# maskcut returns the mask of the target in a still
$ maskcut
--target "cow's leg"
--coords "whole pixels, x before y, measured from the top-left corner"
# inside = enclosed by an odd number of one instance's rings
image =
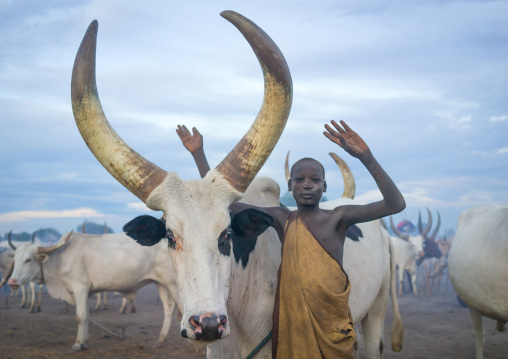
[[[389,283],[388,283],[382,287],[376,299],[365,318],[361,321],[366,351],[366,359],[374,359],[383,358],[384,342],[383,334],[384,326],[384,321],[388,303],[389,289]]]
[[[26,286],[22,285],[19,287],[21,288],[22,298],[20,305],[20,308],[25,308],[26,300],[26,292],[25,287]]]
[[[404,279],[403,274],[404,276],[404,269],[403,271],[402,266],[399,266],[398,275],[399,283],[399,287],[398,294],[401,295],[403,294],[403,283]]]
[[[35,295],[36,291],[36,287],[35,282],[31,282],[29,283],[30,293],[30,313],[35,313],[36,296]]]
[[[109,309],[108,304],[107,297],[107,293],[106,291],[102,293],[103,297],[103,308],[104,310],[108,310]]]
[[[470,306],[470,311],[474,329],[475,333],[476,351],[476,359],[483,359],[483,347],[485,338],[484,335],[484,331],[481,313],[477,310],[471,307]]]
[[[418,292],[416,282],[416,270],[414,270],[411,274],[411,280],[413,287],[413,294],[417,296],[418,296]]]
[[[96,310],[100,310],[101,302],[101,292],[98,292],[96,295],[96,304],[94,308]]]
[[[88,299],[88,289],[84,287],[78,287],[74,289],[74,294],[76,305],[76,314],[78,326],[76,341],[72,348],[73,351],[77,351],[85,349],[89,334],[88,327],[89,316]]]
[[[158,342],[157,340],[156,347],[163,343],[169,331],[171,323],[172,318],[172,314],[175,308],[175,302],[170,295],[168,289],[163,285],[159,283],[156,283],[159,292],[159,296],[163,307],[164,313],[164,318],[163,323],[159,337]]]
[[[42,294],[44,286],[43,284],[39,284],[38,295],[37,312],[41,312],[41,306]]]
[[[121,307],[119,311],[119,314],[125,314],[127,304],[127,300],[124,295],[123,299],[122,297],[122,302]]]

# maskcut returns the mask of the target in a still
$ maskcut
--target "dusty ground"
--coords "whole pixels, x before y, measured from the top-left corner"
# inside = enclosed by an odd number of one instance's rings
[[[77,327],[73,305],[67,311],[65,303],[54,300],[44,293],[43,302],[43,309],[42,313],[30,314],[27,309],[18,309],[19,300],[9,300],[10,309],[5,309],[5,295],[0,295],[0,358],[70,358],[74,359],[93,358],[205,358],[204,351],[195,348],[179,335],[179,321],[173,320],[169,336],[161,348],[151,348],[158,336],[162,322],[162,308],[156,301],[157,295],[156,288],[152,285],[141,289],[136,298],[138,313],[121,315],[117,313],[122,299],[109,292],[109,310],[94,311],[95,297],[90,298],[91,318],[118,334],[125,326],[125,340],[120,340],[90,323],[90,338],[87,350],[79,353],[68,353],[74,341]],[[390,308],[385,327],[385,358],[474,358],[475,346],[469,310],[461,307],[456,300],[455,294],[449,285],[446,293],[433,296],[430,301],[410,295],[399,296],[399,304],[404,324],[404,346],[401,353],[394,353],[390,347],[392,317]],[[486,331],[485,358],[508,358],[508,333],[495,331],[495,321],[488,319],[483,319]],[[365,355],[361,350],[361,359]]]

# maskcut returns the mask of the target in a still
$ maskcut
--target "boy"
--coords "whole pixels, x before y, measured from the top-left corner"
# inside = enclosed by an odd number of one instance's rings
[[[344,205],[331,210],[319,209],[319,202],[326,189],[323,166],[316,160],[304,157],[293,165],[288,187],[297,202],[297,211],[292,211],[283,207],[259,207],[237,202],[231,205],[230,210],[236,213],[248,208],[254,208],[274,217],[273,225],[282,243],[282,257],[276,294],[272,347],[273,357],[281,359],[298,358],[354,358],[354,329],[348,302],[351,285],[342,267],[344,243],[348,227],[356,223],[370,221],[402,211],[405,207],[405,201],[397,187],[375,159],[364,141],[342,120],[340,125],[332,121],[335,130],[326,123],[323,135],[361,161],[374,178],[384,198],[380,201],[365,205]],[[194,127],[192,136],[185,126],[178,126],[177,132],[185,147],[192,153],[202,177],[208,172],[209,168],[204,152],[202,136]]]

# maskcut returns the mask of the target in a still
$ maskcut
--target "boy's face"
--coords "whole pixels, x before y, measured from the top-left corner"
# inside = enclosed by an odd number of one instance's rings
[[[291,178],[288,183],[289,189],[292,193],[297,203],[301,205],[314,205],[318,204],[322,196],[323,192],[326,192],[326,183],[324,179],[323,171],[319,163],[311,161],[306,161],[299,163],[294,166],[291,174]]]

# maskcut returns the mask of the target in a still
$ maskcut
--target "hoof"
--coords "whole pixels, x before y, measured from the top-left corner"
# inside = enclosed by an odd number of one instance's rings
[[[37,308],[37,312],[41,312],[41,308],[39,308],[41,307]]]
[[[72,347],[70,352],[75,352],[82,351],[87,349],[85,345],[86,344],[75,343]]]
[[[136,308],[132,308],[131,311],[131,313],[137,313],[137,312]]]
[[[158,342],[155,342],[152,346],[152,348],[156,349],[161,347],[162,346],[162,342],[156,341]]]

